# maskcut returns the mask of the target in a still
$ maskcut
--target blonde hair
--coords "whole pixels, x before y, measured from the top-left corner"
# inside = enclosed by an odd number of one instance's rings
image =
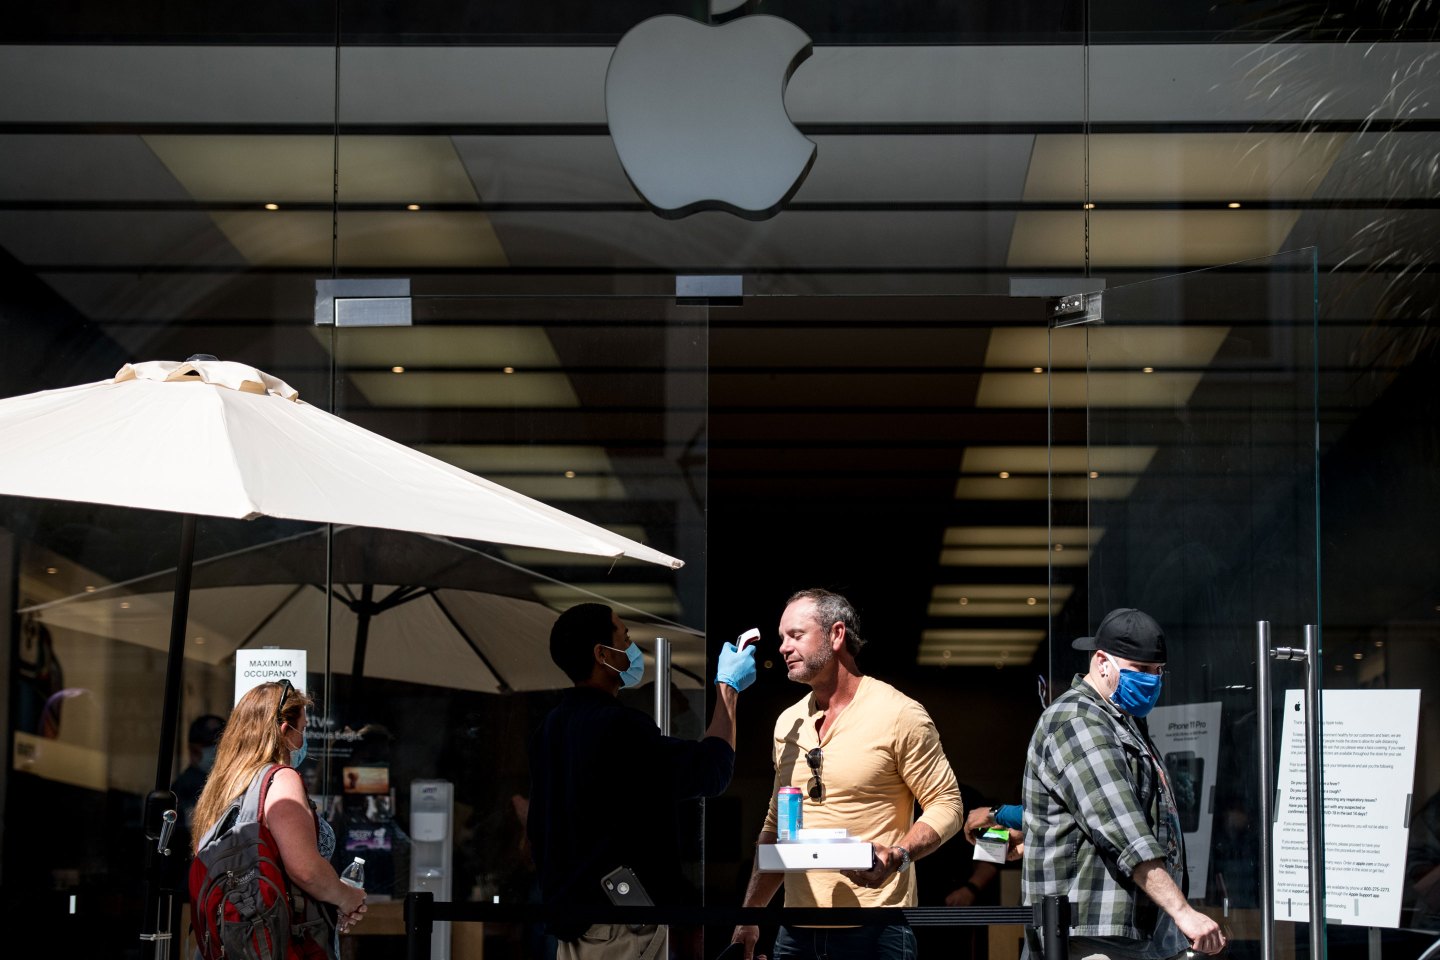
[[[291,752],[282,735],[282,722],[292,729],[299,729],[304,711],[314,703],[303,691],[292,687],[286,697],[287,683],[273,682],[256,686],[243,695],[231,713],[217,747],[216,759],[194,811],[190,833],[196,845],[221,816],[230,803],[247,789],[257,772],[269,764],[288,762]]]

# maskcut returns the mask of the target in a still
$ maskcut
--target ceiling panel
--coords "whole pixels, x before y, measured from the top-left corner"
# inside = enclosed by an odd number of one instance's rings
[[[35,200],[178,201],[190,199],[190,195],[158,159],[140,137],[131,135],[55,134],[0,135],[0,200]]]
[[[206,213],[187,211],[6,210],[0,211],[0,246],[26,264],[93,266],[169,264],[178,265],[241,266],[245,261]],[[116,243],[116,237],[125,237],[125,243]]]
[[[452,267],[457,269],[507,266],[507,258],[486,215],[478,212],[440,213],[422,210],[394,212],[342,211],[339,217],[337,254],[343,268],[373,267],[396,271],[418,268]],[[213,212],[215,223],[250,262],[257,265],[309,267],[322,276],[330,263],[335,225],[330,211],[288,211],[283,208],[277,211]]]
[[[1292,210],[1102,210],[1091,210],[1088,244],[1093,268],[1149,267],[1173,270],[1185,267],[1206,267],[1271,256],[1280,250],[1300,214]],[[1056,267],[1080,268],[1084,264],[1087,245],[1084,210],[1068,211],[1024,211],[1017,216],[1007,262],[1013,268]]]
[[[724,213],[699,213],[680,221],[665,221],[648,212],[590,212],[580,222],[572,212],[495,212],[490,220],[512,264],[541,266],[592,265],[598,262],[613,266],[663,265],[676,269],[742,269],[752,265],[768,268],[896,268],[976,266],[1002,268],[1015,216],[1011,211],[965,212],[911,212],[883,210],[856,214],[842,211],[793,211],[764,223],[749,222]]]
[[[196,200],[266,203],[330,203],[336,183],[332,174],[338,145],[330,135],[151,135],[144,140]],[[417,203],[474,203],[478,197],[449,137],[345,135],[338,140],[339,198],[344,203],[370,202]]]
[[[1349,134],[1211,133],[1102,134],[1086,137],[1076,133],[1037,136],[1024,187],[1024,200],[1035,202],[1083,201],[1088,172],[1089,198],[1101,210],[1110,201],[1235,201],[1310,198],[1345,145]]]

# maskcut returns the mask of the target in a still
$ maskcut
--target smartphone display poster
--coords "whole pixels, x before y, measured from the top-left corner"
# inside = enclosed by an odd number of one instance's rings
[[[1209,860],[1211,846],[1214,808],[1213,803],[1222,710],[1219,702],[1156,707],[1149,716],[1149,733],[1161,756],[1174,797],[1185,843],[1190,882],[1189,893],[1192,898],[1205,897],[1210,883]]]
[[[1420,690],[1323,690],[1321,747],[1325,861],[1325,917],[1331,923],[1392,928],[1399,927],[1415,769]],[[1276,920],[1309,921],[1307,761],[1305,746],[1304,698],[1300,690],[1287,690],[1283,711],[1274,834],[1273,876]]]

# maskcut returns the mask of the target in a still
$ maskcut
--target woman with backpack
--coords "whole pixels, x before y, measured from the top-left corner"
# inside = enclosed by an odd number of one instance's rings
[[[190,878],[196,939],[202,958],[244,954],[269,960],[338,958],[337,930],[344,932],[365,914],[366,892],[342,882],[329,860],[335,849],[335,832],[316,813],[297,769],[306,756],[305,730],[311,699],[287,680],[252,687],[237,703],[219,740],[215,761],[195,810],[192,835],[198,838]]]

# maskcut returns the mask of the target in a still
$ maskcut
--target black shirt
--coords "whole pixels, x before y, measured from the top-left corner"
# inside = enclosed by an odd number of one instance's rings
[[[542,900],[547,905],[602,905],[610,903],[599,883],[603,876],[621,865],[632,868],[654,903],[661,905],[686,902],[688,887],[680,868],[677,803],[688,798],[718,795],[727,788],[733,771],[734,752],[726,741],[711,736],[699,741],[663,737],[650,717],[593,688],[576,687],[564,692],[560,705],[549,713],[531,743],[532,787],[526,830],[540,879]],[[586,927],[551,923],[550,931],[563,940],[574,940]]]

